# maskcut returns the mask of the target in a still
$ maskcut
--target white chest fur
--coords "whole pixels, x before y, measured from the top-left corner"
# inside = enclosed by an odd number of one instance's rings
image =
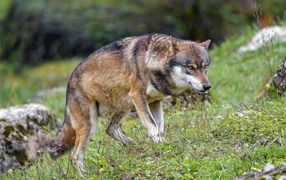
[[[152,85],[150,81],[148,81],[147,88],[146,87],[147,100],[149,103],[152,102],[159,100],[162,100],[168,96],[166,95],[165,95],[160,92]]]

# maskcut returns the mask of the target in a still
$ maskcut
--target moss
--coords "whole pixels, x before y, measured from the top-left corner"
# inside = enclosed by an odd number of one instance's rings
[[[14,127],[9,125],[6,125],[4,128],[4,130],[3,135],[7,137],[14,131],[15,131]]]

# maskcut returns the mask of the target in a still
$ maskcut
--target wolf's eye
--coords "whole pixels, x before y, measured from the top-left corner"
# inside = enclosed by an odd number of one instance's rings
[[[189,65],[186,67],[190,70],[193,70],[197,68],[196,65]]]
[[[208,65],[203,65],[203,68],[206,69],[208,68]]]

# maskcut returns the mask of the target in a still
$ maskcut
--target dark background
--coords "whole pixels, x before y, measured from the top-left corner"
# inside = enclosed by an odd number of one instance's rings
[[[100,47],[111,42],[124,37],[152,33],[162,33],[185,39],[190,39],[196,41],[203,41],[210,38],[214,44],[220,44],[225,38],[238,33],[243,33],[245,27],[250,24],[257,24],[261,27],[272,25],[280,18],[285,18],[285,8],[286,4],[285,0],[262,0],[258,1],[250,0],[239,0],[235,1],[223,0],[171,0],[167,1],[157,0],[82,0],[78,1],[74,0],[63,1],[57,0],[14,0],[9,2],[4,15],[1,19],[0,44],[1,61],[7,61],[15,67],[15,72],[20,71],[25,64],[33,65],[37,65],[49,60],[54,59],[68,58],[75,56],[86,56]]]

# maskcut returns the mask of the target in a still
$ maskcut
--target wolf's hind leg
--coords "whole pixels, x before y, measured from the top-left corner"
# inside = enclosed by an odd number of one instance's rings
[[[131,143],[132,141],[132,139],[126,136],[123,131],[122,131],[120,122],[124,116],[125,116],[126,112],[120,112],[113,115],[110,121],[110,123],[106,131],[107,134],[112,137],[116,140],[120,141],[121,142],[125,145],[127,145]]]
[[[71,120],[73,128],[75,129],[76,137],[74,150],[72,154],[73,159],[73,163],[76,169],[79,173],[81,175],[86,177],[86,173],[84,165],[84,152],[92,137],[96,130],[98,118],[97,104],[94,102],[90,102],[85,99],[80,99],[83,101],[77,101],[72,99],[69,103],[69,108],[71,116]]]
[[[156,101],[151,103],[150,102],[149,107],[151,112],[157,124],[159,132],[162,135],[164,135],[164,125],[163,112],[162,101]]]

